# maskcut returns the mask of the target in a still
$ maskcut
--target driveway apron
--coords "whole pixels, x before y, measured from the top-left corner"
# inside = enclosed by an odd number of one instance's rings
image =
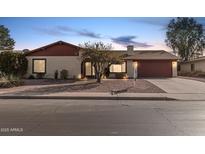
[[[205,82],[202,82],[193,80],[178,78],[165,78],[163,79],[145,79],[148,81],[152,83],[157,86],[163,90],[168,93],[185,94],[205,94]]]

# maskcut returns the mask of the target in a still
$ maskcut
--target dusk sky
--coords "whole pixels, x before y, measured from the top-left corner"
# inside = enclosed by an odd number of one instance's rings
[[[113,49],[124,49],[128,45],[134,45],[136,49],[163,49],[168,51],[172,51],[164,43],[165,38],[166,26],[172,18],[156,18],[158,17],[150,18],[102,18],[98,17],[94,18],[76,18],[78,17],[70,18],[62,18],[58,17],[54,18],[21,18],[0,18],[0,24],[6,26],[10,31],[11,37],[16,41],[15,50],[30,49],[34,49],[53,42],[61,40],[77,45],[89,41],[93,42],[96,41],[101,41],[107,43],[112,43]],[[205,26],[205,18],[196,18],[197,21]]]

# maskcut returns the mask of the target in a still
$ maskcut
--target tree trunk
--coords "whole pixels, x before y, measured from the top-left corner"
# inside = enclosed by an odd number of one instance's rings
[[[100,83],[101,83],[101,74],[99,72],[96,74],[97,82]]]
[[[98,77],[97,79],[97,83],[101,83],[101,77]]]
[[[104,74],[106,77],[107,79],[109,76],[110,72],[108,66],[106,69],[105,67]]]

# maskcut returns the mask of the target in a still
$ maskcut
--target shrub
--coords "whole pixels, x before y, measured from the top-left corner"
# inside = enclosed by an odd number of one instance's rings
[[[23,82],[18,78],[13,78],[12,80],[8,80],[4,78],[4,80],[3,78],[1,82],[0,80],[0,88],[9,88],[18,86],[23,85]]]
[[[29,75],[28,79],[35,79],[34,75]]]
[[[12,82],[6,81],[4,82],[0,82],[0,87],[3,88],[10,88],[14,86],[10,83]]]
[[[127,74],[125,73],[116,73],[115,77],[118,79],[123,79],[123,77]]]
[[[54,79],[58,79],[58,70],[56,70],[54,74]]]
[[[6,76],[9,80],[11,77],[12,76],[16,76],[21,77],[25,74],[27,70],[27,66],[28,62],[24,53],[20,53],[8,51],[5,51],[0,53],[0,71],[2,76]]]
[[[0,82],[0,88],[10,88],[19,86],[23,85],[23,82],[19,80],[17,81],[10,81]]]
[[[43,79],[45,74],[43,73],[37,73],[36,76],[37,79]]]
[[[67,79],[68,77],[68,71],[64,69],[60,72],[60,78],[63,79]]]
[[[191,72],[178,72],[178,75],[183,76],[196,77],[205,77],[205,72],[199,71],[195,71]]]
[[[205,72],[198,72],[197,75],[197,77],[205,77]]]
[[[12,81],[9,82],[15,87],[18,86],[23,85],[23,82],[20,80],[14,80]]]

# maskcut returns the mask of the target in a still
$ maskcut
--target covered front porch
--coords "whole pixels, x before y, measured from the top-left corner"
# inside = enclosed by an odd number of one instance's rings
[[[131,69],[126,66],[128,65],[127,61],[125,61],[121,64],[112,64],[107,68],[104,69],[104,73],[103,78],[115,78],[119,79],[128,78],[128,69]],[[96,78],[95,74],[95,70],[93,65],[92,62],[86,61],[81,63],[81,74],[82,78]]]

